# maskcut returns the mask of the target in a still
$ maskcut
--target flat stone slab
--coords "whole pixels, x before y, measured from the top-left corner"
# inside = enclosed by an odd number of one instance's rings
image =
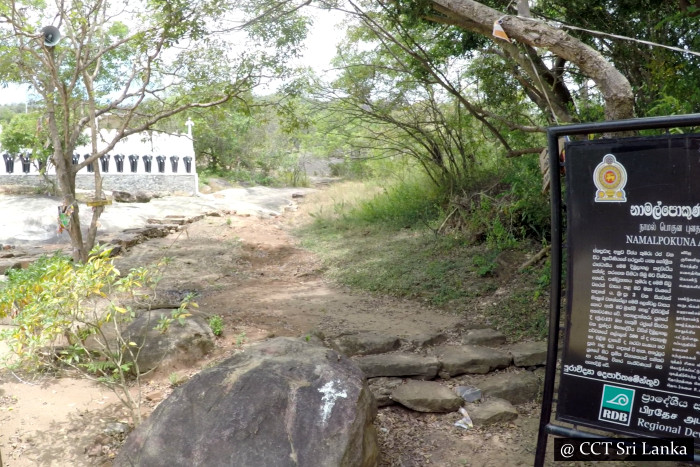
[[[403,383],[403,379],[396,377],[379,377],[368,379],[368,385],[377,403],[377,407],[383,407],[395,404],[395,401],[391,398],[391,394],[395,388]]]
[[[474,402],[479,401],[482,397],[482,390],[476,387],[472,386],[457,386],[454,391],[463,399],[467,402]]]
[[[490,347],[503,345],[506,341],[506,336],[499,331],[488,328],[483,329],[476,329],[468,330],[462,338],[462,343],[469,345],[478,345]]]
[[[522,371],[518,372],[512,372],[490,375],[481,382],[478,386],[482,391],[485,396],[498,398],[506,400],[512,404],[520,404],[532,401],[536,399],[539,393],[540,387],[539,379],[533,372],[527,371]]]
[[[440,364],[437,358],[433,356],[426,357],[412,353],[390,353],[388,354],[383,354],[354,357],[353,359],[365,374],[367,378],[371,378],[383,376],[390,377],[415,377],[428,380],[433,379],[437,376],[438,369]]]
[[[463,403],[463,399],[457,395],[450,389],[437,382],[431,381],[421,381],[411,380],[399,386],[392,392],[391,397],[393,400],[406,407],[419,412],[438,412],[443,413],[457,411]]]
[[[338,351],[346,356],[365,355],[386,353],[396,350],[400,347],[401,343],[400,339],[396,336],[384,335],[372,332],[358,332],[342,335],[337,337],[331,341],[332,346]]]
[[[513,357],[514,365],[519,367],[542,366],[546,364],[547,352],[547,342],[523,342],[512,346],[511,345],[510,352]]]
[[[446,379],[463,374],[485,374],[496,369],[502,369],[510,366],[512,359],[511,355],[503,351],[487,347],[467,345],[463,346],[453,346],[445,345],[435,348],[435,353],[441,365],[439,376]]]
[[[433,346],[437,345],[442,344],[447,341],[448,337],[447,335],[441,332],[430,334],[428,333],[420,334],[412,336],[405,339],[415,348],[420,348]]]
[[[484,426],[499,423],[506,423],[514,420],[518,417],[518,413],[514,406],[506,400],[494,398],[479,404],[468,404],[466,408],[475,426]]]

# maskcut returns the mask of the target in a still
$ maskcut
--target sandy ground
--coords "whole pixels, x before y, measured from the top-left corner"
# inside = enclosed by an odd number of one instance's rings
[[[163,369],[150,377],[142,391],[146,402],[144,409],[146,415],[169,393],[172,374],[183,380],[196,371],[252,342],[272,336],[300,336],[317,329],[330,336],[349,331],[369,330],[406,336],[441,330],[451,331],[459,324],[459,318],[414,302],[359,293],[325,282],[322,273],[322,265],[314,255],[300,248],[289,232],[292,225],[305,219],[305,207],[313,202],[310,195],[301,200],[301,210],[291,203],[290,192],[279,192],[280,204],[252,207],[248,213],[230,203],[220,208],[239,212],[218,217],[207,217],[184,230],[134,247],[116,262],[120,269],[151,264],[166,256],[171,260],[160,285],[163,292],[197,292],[200,310],[207,315],[221,315],[225,321],[224,336],[218,340],[215,351],[197,367]],[[58,466],[108,465],[124,435],[118,429],[128,418],[112,394],[84,380],[43,376],[31,379],[6,372],[0,374],[0,449],[5,466],[18,467],[39,465]],[[421,414],[397,407],[380,410],[377,421],[384,466],[498,466],[533,465],[539,407],[534,403],[517,407],[521,415],[512,423],[466,431],[453,425],[459,414]],[[159,205],[149,203],[122,212],[138,212],[145,217],[163,216],[170,211],[143,212]],[[230,200],[228,192],[222,197],[213,197],[196,209],[211,210]],[[179,214],[186,213],[185,206],[199,201],[188,199],[177,203]],[[0,210],[8,204],[20,205],[17,200],[0,200]],[[123,226],[123,216],[116,224]]]

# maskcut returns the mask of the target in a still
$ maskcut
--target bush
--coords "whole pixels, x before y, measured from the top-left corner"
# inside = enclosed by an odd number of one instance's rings
[[[547,241],[550,229],[550,212],[547,196],[541,192],[542,178],[537,162],[534,158],[522,157],[512,161],[497,170],[485,171],[473,180],[471,185],[463,188],[464,196],[454,201],[460,210],[466,210],[467,224],[477,238],[483,241],[492,249],[501,250],[514,248],[523,240],[533,240],[538,243]]]
[[[215,315],[210,317],[209,321],[209,325],[211,329],[213,334],[218,337],[222,336],[223,332],[224,323],[222,317],[218,315]]]
[[[361,159],[352,159],[348,158],[340,162],[330,163],[330,174],[334,177],[341,177],[345,179],[354,180],[365,179],[371,177],[373,173],[371,165],[368,161]]]
[[[74,264],[70,257],[60,254],[42,257],[24,270],[12,270],[8,272],[8,279],[0,289],[0,317],[11,316],[15,326],[1,335],[12,352],[6,364],[16,369],[33,372],[69,368],[75,369],[82,375],[108,387],[131,412],[134,423],[140,423],[140,390],[133,397],[130,387],[135,375],[135,385],[140,389],[139,381],[138,354],[144,343],[130,341],[121,331],[135,318],[134,306],[147,307],[159,278],[146,268],[137,268],[122,277],[112,262],[109,249],[95,249],[85,264]],[[186,307],[193,304],[186,302],[177,311],[178,318],[187,317]]]

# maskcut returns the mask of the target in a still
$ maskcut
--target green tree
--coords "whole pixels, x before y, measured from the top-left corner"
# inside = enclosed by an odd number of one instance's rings
[[[234,172],[239,169],[248,167],[248,148],[249,142],[247,136],[251,128],[255,123],[255,118],[251,116],[249,107],[236,101],[232,101],[225,104],[212,108],[196,112],[193,116],[194,126],[194,143],[200,167],[212,172]]]
[[[532,13],[545,18],[554,18],[566,24],[591,31],[600,31],[609,35],[573,29],[569,30],[570,34],[598,50],[628,78],[633,90],[636,114],[641,116],[698,112],[700,108],[700,90],[698,84],[700,77],[699,56],[677,50],[685,48],[689,51],[700,50],[700,18],[695,9],[686,2],[659,2],[648,0],[609,1],[605,0],[577,1],[545,0],[538,3]],[[659,46],[650,46],[649,43],[676,48],[676,50]]]
[[[122,138],[153,127],[161,121],[191,109],[212,107],[248,93],[266,74],[284,75],[283,60],[294,55],[295,48],[304,37],[306,20],[297,13],[302,4],[270,2],[262,0],[239,3],[215,0],[186,1],[154,0],[128,5],[107,0],[89,0],[77,2],[57,2],[49,7],[41,1],[18,2],[13,0],[0,4],[0,83],[29,83],[41,97],[46,116],[46,125],[53,150],[51,158],[56,168],[57,182],[66,210],[71,213],[68,230],[75,260],[85,261],[96,240],[97,222],[104,208],[96,207],[84,238],[75,193],[75,178],[78,171],[113,149]],[[99,148],[97,124],[99,117],[114,115],[119,123],[112,139]],[[73,151],[85,130],[89,132],[92,148],[89,158],[76,165],[72,164]],[[41,27],[54,23],[64,36],[57,46],[45,44]],[[95,199],[103,198],[101,176],[98,167],[95,171]]]
[[[300,183],[300,163],[302,138],[307,129],[308,121],[300,124],[300,119],[307,119],[299,109],[294,110],[290,105],[286,96],[276,94],[263,97],[249,97],[246,102],[234,101],[213,108],[197,111],[193,118],[195,125],[195,148],[200,166],[212,173],[220,173],[240,181],[254,181],[259,183],[268,184],[273,182]]]
[[[4,125],[12,119],[14,115],[25,112],[25,108],[24,104],[6,104],[4,105],[0,105],[0,124]]]
[[[538,118],[526,96],[517,93],[509,83],[498,83],[498,89],[504,97],[498,101],[486,98],[471,76],[479,67],[470,65],[479,57],[466,57],[465,48],[474,45],[465,39],[456,45],[456,27],[439,26],[421,21],[409,21],[388,5],[374,4],[368,5],[353,4],[353,14],[359,23],[350,29],[347,42],[340,48],[336,63],[341,75],[331,85],[323,87],[317,98],[318,103],[327,102],[333,113],[345,116],[345,121],[337,127],[352,138],[354,148],[363,150],[359,157],[412,157],[446,194],[454,195],[473,174],[475,166],[489,162],[498,143],[511,155],[541,150],[542,138],[531,134],[544,131],[545,120]]]
[[[4,152],[12,154],[30,153],[34,163],[48,184],[52,187],[52,191],[55,191],[55,182],[46,176],[46,171],[47,165],[53,152],[50,139],[44,123],[42,112],[34,111],[30,113],[18,113],[13,116],[10,121],[3,126],[0,136],[0,144]]]

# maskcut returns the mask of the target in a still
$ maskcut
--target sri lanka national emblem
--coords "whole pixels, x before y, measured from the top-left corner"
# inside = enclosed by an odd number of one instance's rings
[[[604,156],[602,163],[598,164],[593,173],[593,180],[597,189],[595,198],[595,202],[627,202],[624,188],[627,182],[627,174],[624,166],[617,161],[615,155],[608,154]]]

